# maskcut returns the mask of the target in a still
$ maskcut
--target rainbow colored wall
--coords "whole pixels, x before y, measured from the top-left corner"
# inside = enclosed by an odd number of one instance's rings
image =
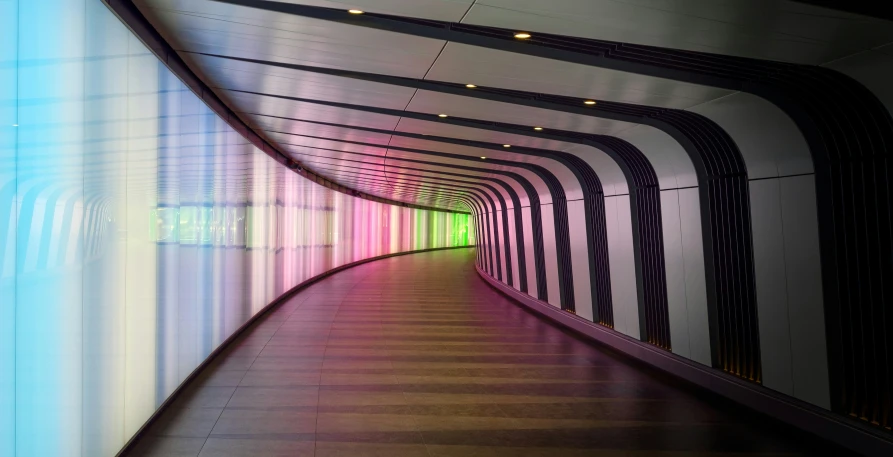
[[[411,250],[474,244],[468,215],[424,211],[379,204],[331,191],[286,170],[229,128],[188,90],[97,0],[0,0],[0,456],[113,456],[181,382],[221,342],[268,303],[297,284],[334,267],[373,256]]]

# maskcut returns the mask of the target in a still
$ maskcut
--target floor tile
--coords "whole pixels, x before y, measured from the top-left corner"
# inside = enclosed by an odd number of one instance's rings
[[[165,436],[148,436],[139,447],[147,455],[251,456],[502,457],[639,457],[811,455],[807,440],[781,433],[725,404],[711,404],[656,372],[645,372],[637,365],[564,332],[522,310],[481,281],[473,269],[471,251],[446,251],[395,258],[350,269],[314,284],[274,312],[256,329],[249,329],[236,345],[212,363],[176,404],[161,417],[153,432]]]
[[[231,386],[189,386],[175,401],[174,406],[177,408],[222,408],[226,406],[236,388]]]
[[[365,432],[405,432],[418,431],[415,420],[409,415],[377,414],[335,413],[321,413],[317,416],[317,432],[322,433],[342,433]]]
[[[144,437],[137,445],[134,451],[129,455],[133,457],[194,457],[198,456],[205,442],[205,438],[164,437]]]
[[[210,434],[213,435],[288,434],[315,433],[317,420],[316,412],[300,412],[285,410],[263,409],[232,409],[228,408],[222,412]]]
[[[430,457],[427,447],[422,444],[395,444],[361,443],[323,442],[317,442],[315,457]]]
[[[313,406],[317,405],[319,396],[318,388],[309,386],[302,386],[300,387],[240,387],[236,388],[228,404],[231,407],[258,407],[260,408],[282,406]]]
[[[203,438],[208,436],[222,412],[224,408],[181,408],[167,410],[163,416],[151,426],[147,433],[148,435],[159,436],[194,437]]]
[[[213,438],[207,440],[199,455],[203,457],[312,457],[314,453],[314,442],[312,441],[282,439],[287,437],[279,437],[279,439]]]

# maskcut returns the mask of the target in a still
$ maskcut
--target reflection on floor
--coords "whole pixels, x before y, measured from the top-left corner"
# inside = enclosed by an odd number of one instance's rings
[[[473,269],[474,250],[464,249],[411,255],[374,262],[342,272],[307,289],[277,309],[219,358],[155,425],[138,447],[136,455],[195,456],[487,456],[587,456],[816,455],[796,442],[809,440],[790,431],[780,432],[724,404],[703,400],[686,390],[569,335],[520,309],[484,284]]]

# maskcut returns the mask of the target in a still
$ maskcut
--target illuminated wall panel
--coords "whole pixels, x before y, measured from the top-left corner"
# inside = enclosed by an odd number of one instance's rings
[[[409,250],[474,244],[469,216],[394,207],[337,193],[313,183],[283,168],[232,130],[174,76],[97,0],[0,0],[0,456],[113,456],[168,396],[226,338],[272,300],[299,283],[332,268],[369,257]]]
[[[16,155],[17,109],[16,97],[17,91],[17,39],[18,7],[17,2],[0,1],[0,456],[14,455],[15,429],[15,306],[16,231],[17,223],[15,202],[16,194]]]

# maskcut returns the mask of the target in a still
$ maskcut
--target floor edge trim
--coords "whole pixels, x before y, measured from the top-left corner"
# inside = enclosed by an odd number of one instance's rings
[[[893,455],[893,437],[886,437],[856,422],[802,401],[747,382],[642,342],[613,330],[598,325],[517,290],[494,278],[475,264],[479,276],[498,292],[526,308],[562,326],[646,364],[747,407],[850,450],[872,457],[885,457]]]

